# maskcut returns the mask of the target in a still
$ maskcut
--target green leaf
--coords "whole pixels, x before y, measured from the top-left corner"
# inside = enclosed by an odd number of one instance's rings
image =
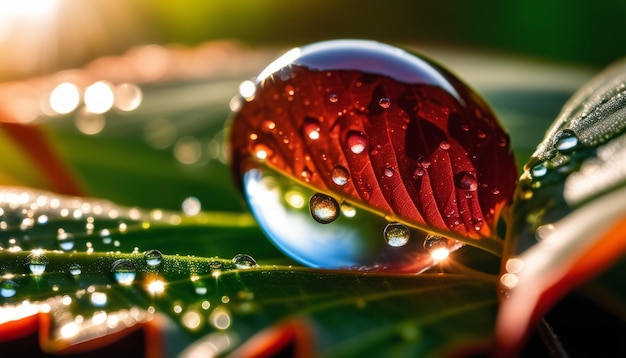
[[[498,335],[503,345],[509,348],[520,345],[528,331],[555,302],[571,289],[605,269],[621,257],[626,249],[620,234],[626,223],[626,165],[626,121],[624,117],[626,113],[626,62],[622,61],[606,69],[578,91],[566,105],[525,167],[516,192],[508,231],[501,285],[506,297],[501,307],[498,322]]]
[[[396,353],[402,355],[435,356],[455,348],[457,344],[487,339],[491,333],[497,302],[493,282],[454,275],[387,276],[356,272],[325,271],[283,266],[256,266],[238,269],[233,261],[226,260],[165,255],[159,265],[152,267],[147,264],[143,254],[97,253],[68,253],[45,251],[9,253],[0,252],[0,270],[5,273],[0,287],[3,295],[2,322],[20,318],[20,312],[40,312],[50,315],[51,325],[44,349],[53,349],[97,338],[125,327],[152,319],[155,314],[166,314],[180,330],[186,343],[207,335],[222,332],[234,337],[232,343],[223,349],[230,351],[259,331],[288,317],[305,317],[312,330],[314,349],[325,356]],[[114,265],[119,260],[127,260],[136,271],[131,284],[116,279]],[[44,273],[35,276],[29,265],[46,261]],[[70,272],[75,265],[80,265],[80,275]],[[185,346],[178,345],[167,349],[181,351]]]

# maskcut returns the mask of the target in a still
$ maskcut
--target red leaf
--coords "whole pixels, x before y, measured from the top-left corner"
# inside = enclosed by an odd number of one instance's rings
[[[239,180],[253,162],[263,160],[269,166],[316,190],[363,205],[394,221],[403,221],[425,230],[456,238],[490,237],[502,207],[511,196],[517,176],[517,169],[508,145],[508,137],[489,108],[474,92],[445,70],[427,61],[385,45],[363,41],[333,41],[301,48],[299,57],[290,63],[279,63],[294,56],[293,51],[268,68],[270,73],[259,76],[255,94],[249,96],[235,117],[231,130],[235,174]],[[342,170],[349,172],[349,179],[343,186],[333,181],[333,171]]]

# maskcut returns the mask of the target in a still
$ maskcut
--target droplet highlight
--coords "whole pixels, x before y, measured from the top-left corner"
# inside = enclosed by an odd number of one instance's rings
[[[355,154],[361,154],[366,149],[367,145],[367,140],[362,133],[353,131],[347,135],[347,145],[350,151]]]
[[[424,242],[424,248],[431,256],[434,260],[439,261],[444,259],[449,256],[450,250],[448,247],[448,239],[440,236],[432,235],[428,235]]]
[[[383,97],[384,98],[380,98],[379,103],[378,101],[380,107],[384,109],[386,109],[390,107],[391,105],[391,101],[389,98]]]
[[[478,182],[475,176],[468,172],[459,172],[455,177],[455,181],[458,188],[462,190],[471,191],[476,191],[478,188]]]

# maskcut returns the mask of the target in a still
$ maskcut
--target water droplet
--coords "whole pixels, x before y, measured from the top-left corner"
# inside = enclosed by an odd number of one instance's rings
[[[73,264],[71,264],[69,268],[69,273],[73,276],[79,276],[82,272],[82,268],[79,264],[75,263]]]
[[[450,143],[446,141],[441,141],[439,145],[440,149],[444,150],[448,150],[450,147]]]
[[[384,98],[380,98],[379,102],[379,106],[385,109],[389,108],[391,104],[391,102],[389,98],[383,97]]]
[[[237,254],[232,260],[236,267],[240,269],[245,269],[258,266],[257,263],[253,257],[247,254]]]
[[[410,230],[404,225],[400,223],[394,222],[390,222],[384,229],[384,237],[387,244],[394,247],[398,247],[403,246],[409,241],[410,235]]]
[[[276,125],[274,121],[267,119],[268,120],[264,120],[261,124],[261,130],[264,132],[269,133],[273,131],[275,129]]]
[[[213,270],[219,270],[221,269],[223,265],[222,262],[218,261],[212,261],[209,263],[209,267]]]
[[[13,297],[16,294],[18,285],[17,283],[11,280],[3,280],[0,284],[0,296],[7,298]]]
[[[390,167],[386,167],[388,168],[385,168],[384,173],[385,176],[391,178],[389,177],[393,177],[395,172],[394,168]]]
[[[264,160],[270,158],[273,154],[273,150],[265,144],[260,143],[255,145],[254,144],[253,150],[254,154],[257,159]]]
[[[305,167],[301,172],[301,176],[305,181],[306,182],[310,182],[312,175],[313,177],[313,172],[307,167]]]
[[[75,244],[74,237],[71,233],[66,233],[63,229],[59,229],[59,231],[57,235],[57,238],[60,248],[65,251],[69,251],[73,249]]]
[[[356,208],[351,204],[347,202],[343,201],[340,206],[340,209],[343,216],[350,218],[354,217],[356,214]]]
[[[206,284],[206,283],[201,280],[195,280],[197,281],[193,281],[194,289],[195,293],[198,295],[204,295],[208,292],[208,288]]]
[[[192,196],[185,198],[182,203],[181,208],[184,214],[188,216],[194,216],[198,215],[201,211],[202,208],[200,200],[195,197]]]
[[[331,103],[335,103],[338,102],[338,95],[333,93],[329,95],[329,100]]]
[[[448,247],[448,239],[444,238],[444,237],[432,235],[428,235],[424,242],[424,249],[430,254],[432,258],[438,261],[444,259],[448,256],[450,251]]]
[[[35,275],[39,275],[43,274],[49,261],[45,255],[44,255],[42,250],[37,250],[28,256],[28,265],[31,272]]]
[[[488,136],[487,135],[484,131],[480,130],[477,130],[477,134],[478,138],[483,139],[484,139]]]
[[[155,267],[161,264],[163,257],[162,253],[158,250],[149,250],[144,253],[144,258],[146,262],[147,265],[151,267]]]
[[[340,210],[338,202],[333,198],[329,196],[319,193],[315,193],[311,198],[309,202],[309,206],[311,215],[316,221],[323,224],[327,224],[333,222],[338,218]]]
[[[359,154],[363,152],[367,145],[367,140],[361,132],[353,131],[347,134],[347,145],[351,152],[355,154]]]
[[[414,178],[417,178],[423,176],[426,172],[426,170],[422,167],[417,167],[414,172],[413,175]]]
[[[306,119],[304,124],[303,125],[303,130],[305,137],[310,139],[313,140],[318,140],[320,137],[321,126],[319,122],[317,120],[313,119]]]
[[[547,174],[547,167],[543,164],[537,164],[531,168],[531,173],[533,177],[541,177]]]
[[[284,89],[287,96],[288,100],[292,100],[295,93],[295,89],[294,88],[291,84],[287,84]]]
[[[559,152],[566,153],[574,149],[578,146],[579,142],[578,138],[575,132],[569,129],[564,129],[557,132],[553,140],[553,145]]]
[[[331,173],[331,177],[333,182],[337,185],[342,186],[346,184],[348,182],[349,178],[349,171],[344,167],[340,165],[335,165],[332,170]]]
[[[127,286],[132,284],[136,276],[136,268],[134,264],[130,260],[126,259],[120,259],[115,261],[111,265],[111,271],[114,275],[116,282],[122,285]]]
[[[456,174],[455,177],[456,184],[459,189],[469,191],[476,191],[478,188],[478,183],[476,177],[472,174],[468,172],[463,171]]]

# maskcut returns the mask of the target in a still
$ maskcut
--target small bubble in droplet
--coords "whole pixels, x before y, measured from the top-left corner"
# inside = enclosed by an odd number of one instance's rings
[[[380,98],[379,102],[379,106],[385,109],[389,108],[391,104],[391,102],[389,98],[383,97],[384,98]]]
[[[113,274],[115,279],[119,284],[127,286],[132,284],[136,276],[136,268],[133,262],[127,259],[121,259],[114,261],[111,265],[111,271]]]
[[[73,276],[79,276],[82,272],[82,268],[79,264],[75,263],[73,264],[71,264],[69,268],[69,273]]]
[[[31,272],[35,275],[39,275],[43,274],[49,261],[45,255],[44,255],[42,250],[37,250],[28,256],[28,265]]]
[[[0,296],[4,298],[8,298],[12,297],[17,293],[17,289],[18,285],[17,283],[11,280],[5,280],[0,283]]]
[[[251,256],[247,254],[237,254],[232,260],[236,267],[240,269],[245,269],[254,267],[258,266],[255,259]]]
[[[328,98],[331,103],[335,103],[338,102],[338,95],[333,93],[331,94],[330,94]]]
[[[443,150],[448,150],[450,147],[450,143],[446,141],[442,141],[441,143],[440,141],[439,148]]]
[[[347,139],[347,145],[351,152],[355,154],[363,153],[367,145],[367,141],[363,134],[357,131],[353,131],[348,134]]]
[[[559,152],[566,153],[573,150],[578,146],[579,142],[578,138],[575,132],[569,129],[563,129],[557,132],[553,140],[553,145]]]
[[[386,167],[388,168],[385,168],[384,173],[385,177],[393,177],[395,172],[394,168],[390,167]]]
[[[161,264],[163,257],[162,253],[158,250],[149,250],[144,253],[144,258],[146,262],[147,265],[151,267],[155,267]]]
[[[459,189],[469,191],[476,191],[478,188],[478,183],[476,177],[472,174],[468,172],[461,172],[455,175],[456,180],[456,184]]]
[[[341,186],[345,185],[348,181],[350,176],[348,170],[344,167],[340,165],[335,165],[332,170],[331,173],[331,177],[333,182],[337,185]]]
[[[390,222],[384,229],[384,238],[388,245],[395,247],[400,247],[405,245],[409,241],[410,235],[410,231],[408,227],[400,223],[394,222]]]
[[[334,198],[320,193],[316,193],[310,198],[309,205],[311,215],[313,219],[320,223],[325,224],[330,223],[334,221],[338,218],[340,211],[339,204]]]
[[[547,167],[543,164],[537,164],[531,168],[531,173],[533,177],[541,177],[547,174]]]

